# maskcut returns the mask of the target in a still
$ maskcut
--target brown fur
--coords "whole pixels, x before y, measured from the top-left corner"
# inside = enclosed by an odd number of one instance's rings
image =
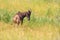
[[[27,19],[30,20],[31,11],[29,10],[26,12],[22,12],[18,11],[18,14],[17,12],[13,19],[14,23],[18,24],[19,26],[20,22],[22,26],[23,22],[23,21],[25,17],[29,18]]]

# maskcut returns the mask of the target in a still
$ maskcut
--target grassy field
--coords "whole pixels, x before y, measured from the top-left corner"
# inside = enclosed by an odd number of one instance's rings
[[[0,0],[0,40],[60,40],[60,0]],[[19,11],[24,12],[28,10],[29,9],[31,9],[32,13],[31,14],[31,18],[30,22],[28,22],[26,17],[24,20],[24,21],[23,25],[15,26],[14,28],[14,25],[12,21],[13,16]]]

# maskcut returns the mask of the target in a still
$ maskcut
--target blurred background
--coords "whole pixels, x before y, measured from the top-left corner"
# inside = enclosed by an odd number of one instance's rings
[[[0,0],[0,40],[60,40],[60,0]],[[27,18],[24,18],[24,22],[22,26],[20,25],[17,27],[18,26],[14,27],[14,26],[10,24],[13,24],[13,21],[12,20],[14,15],[19,11],[24,12],[28,10],[31,9],[32,13],[31,14],[31,19],[29,23],[27,20]]]

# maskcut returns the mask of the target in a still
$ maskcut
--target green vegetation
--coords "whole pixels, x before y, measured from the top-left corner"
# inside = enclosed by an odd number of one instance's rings
[[[0,0],[0,40],[60,40],[60,0]],[[28,10],[29,9],[31,9],[32,10],[31,19],[29,23],[26,17],[24,20],[24,21],[23,25],[18,25],[20,26],[14,25],[12,20],[14,15],[19,11],[24,12]]]

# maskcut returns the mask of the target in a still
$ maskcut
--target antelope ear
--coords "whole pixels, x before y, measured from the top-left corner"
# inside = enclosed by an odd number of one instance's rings
[[[17,12],[20,13],[20,11]]]
[[[28,11],[32,12],[32,10],[33,9],[29,8]]]
[[[28,11],[31,15],[31,11],[29,10]]]

